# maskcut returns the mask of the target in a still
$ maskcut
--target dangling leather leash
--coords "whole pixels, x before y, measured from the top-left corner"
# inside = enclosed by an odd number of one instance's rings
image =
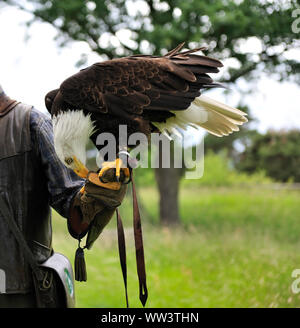
[[[127,284],[127,273],[126,254],[126,250],[125,235],[121,217],[117,208],[116,211],[117,223],[118,243],[119,253],[120,263],[122,271],[124,283],[126,300],[126,305],[128,309],[129,307],[128,297]]]
[[[135,242],[136,254],[137,271],[139,282],[139,297],[141,302],[144,307],[147,300],[148,294],[146,280],[146,275],[144,255],[143,240],[142,235],[141,220],[133,177],[131,172],[132,187],[133,207],[133,226]],[[117,208],[116,212],[117,216],[117,222],[118,242],[120,262],[123,276],[125,291],[127,308],[129,307],[127,285],[127,275],[126,254],[125,237],[124,230],[121,217]]]
[[[132,182],[132,186],[133,208],[133,214],[134,236],[135,240],[136,256],[137,270],[139,282],[139,297],[141,302],[143,306],[145,306],[148,296],[147,286],[146,281],[146,273],[145,266],[144,253],[142,233],[141,221],[136,192],[133,176],[131,176]]]

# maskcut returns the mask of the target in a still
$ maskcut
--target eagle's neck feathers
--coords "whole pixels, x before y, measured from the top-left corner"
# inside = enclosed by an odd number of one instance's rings
[[[89,139],[94,130],[93,122],[92,121],[90,115],[84,115],[83,110],[69,110],[61,112],[56,116],[52,120],[53,124],[54,140],[54,144],[56,152],[61,161],[66,165],[66,159],[70,157],[76,156],[84,165],[86,161],[86,146]]]

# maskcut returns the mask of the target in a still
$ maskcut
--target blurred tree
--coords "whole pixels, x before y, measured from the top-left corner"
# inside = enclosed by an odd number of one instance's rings
[[[289,131],[278,131],[280,132],[270,131],[264,135],[257,133],[252,137],[251,143],[240,156],[241,160],[239,162],[238,167],[240,170],[252,173],[258,170],[264,170],[268,176],[278,181],[286,182],[289,180],[296,182],[300,182],[300,130],[291,130]]]
[[[183,1],[179,0],[162,1],[158,0],[93,0],[88,1],[76,0],[26,0],[2,0],[34,15],[29,25],[37,19],[51,24],[58,30],[57,39],[60,46],[64,46],[68,42],[77,40],[86,42],[92,50],[109,58],[137,53],[163,54],[183,41],[187,41],[187,46],[194,47],[201,45],[206,45],[210,54],[219,59],[234,58],[234,65],[229,66],[222,80],[228,83],[234,82],[241,77],[249,79],[257,78],[262,69],[266,73],[274,74],[281,79],[293,78],[299,80],[300,63],[294,60],[289,60],[284,56],[288,50],[300,46],[298,35],[293,32],[291,27],[295,19],[292,15],[293,10],[299,5],[299,0],[282,1],[278,0],[271,1],[263,0],[212,0],[208,1],[190,0]]]
[[[155,176],[160,196],[160,222],[165,225],[176,224],[180,224],[179,209],[179,182],[185,171],[183,157],[182,147],[179,147],[176,142],[172,141],[170,143],[170,168],[163,168],[162,162],[163,154],[164,149],[163,148],[162,143],[159,144],[159,148],[157,152],[159,163],[159,168],[155,169]],[[175,165],[174,154],[177,151],[181,152],[182,157],[180,161],[181,167],[182,168],[178,168],[178,165]]]
[[[294,20],[292,13],[298,4],[298,0],[283,1],[279,0],[270,1],[264,0],[212,0],[208,1],[190,0],[170,0],[166,1],[154,0],[92,0],[88,1],[76,0],[2,0],[6,3],[31,13],[33,17],[29,25],[36,20],[47,22],[57,28],[57,43],[61,46],[74,40],[87,42],[91,50],[99,54],[104,59],[136,53],[157,54],[163,54],[183,41],[187,41],[187,47],[196,47],[200,45],[206,45],[210,55],[224,61],[226,65],[223,76],[221,80],[228,84],[233,84],[240,78],[244,78],[248,82],[259,78],[262,71],[280,80],[289,79],[300,82],[300,63],[285,56],[290,49],[298,47],[300,42],[297,34],[293,33],[291,26]],[[177,179],[172,185],[178,190],[179,181],[181,174],[177,174],[175,178],[170,175],[170,179]],[[172,199],[167,204],[176,202],[176,192],[169,195]],[[88,55],[83,54],[80,63],[83,64]],[[230,139],[223,138],[226,144]],[[172,222],[171,216],[167,221]],[[163,211],[167,213],[167,208]]]

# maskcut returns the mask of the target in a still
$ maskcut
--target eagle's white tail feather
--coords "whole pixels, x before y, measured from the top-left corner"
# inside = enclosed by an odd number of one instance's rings
[[[212,134],[220,137],[228,135],[235,131],[240,131],[238,126],[248,121],[246,117],[247,114],[237,109],[224,104],[202,95],[194,100],[188,109],[181,111],[172,111],[172,113],[176,115],[168,119],[167,119],[165,123],[160,123],[152,122],[160,131],[166,131],[170,133],[179,128],[185,130],[189,126],[197,128],[203,128]]]
[[[239,121],[246,122],[244,118],[246,114],[240,110],[229,106],[220,102],[210,98],[202,95],[202,96],[195,99],[194,102],[197,106],[204,106],[208,109],[209,108],[227,116],[228,117],[230,117]]]

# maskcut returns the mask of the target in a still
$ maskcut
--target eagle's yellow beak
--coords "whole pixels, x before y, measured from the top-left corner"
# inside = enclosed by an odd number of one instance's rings
[[[76,168],[75,167],[74,171],[79,177],[86,179],[89,171],[81,161],[76,158],[76,156],[73,156],[73,160]]]

